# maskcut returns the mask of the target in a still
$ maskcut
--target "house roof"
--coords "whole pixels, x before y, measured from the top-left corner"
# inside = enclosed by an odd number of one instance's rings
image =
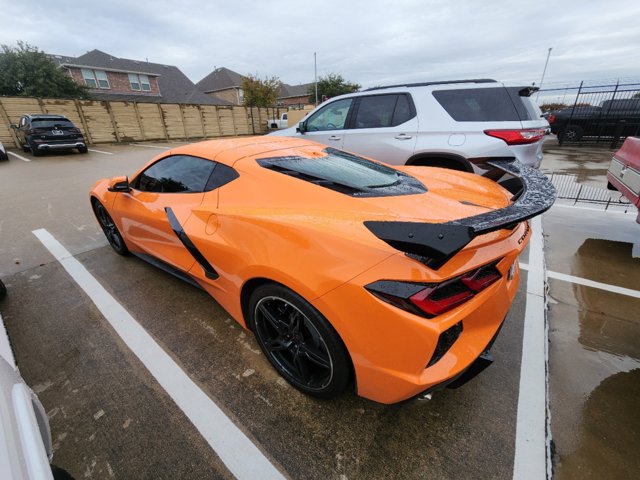
[[[293,85],[283,84],[282,83],[278,99],[297,97],[304,97],[308,96],[309,88],[313,86],[313,83],[307,83],[291,86]]]
[[[95,49],[78,57],[69,57],[57,55],[49,55],[60,67],[95,68],[110,71],[115,71],[127,73],[140,73],[157,78],[161,96],[133,94],[120,94],[105,92],[91,92],[91,96],[98,100],[131,101],[159,103],[186,103],[220,105],[231,105],[230,102],[209,96],[198,90],[191,80],[176,66],[148,62],[114,57],[107,53]]]
[[[208,93],[236,87],[241,87],[244,76],[225,67],[221,67],[215,69],[210,73],[198,82],[196,83],[196,87],[202,92]]]

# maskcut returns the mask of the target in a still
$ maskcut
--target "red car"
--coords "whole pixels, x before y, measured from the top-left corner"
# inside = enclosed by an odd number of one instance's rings
[[[631,202],[631,203],[640,209],[640,137],[628,137],[625,141],[620,149],[614,154],[607,174],[607,178],[609,183],[609,189],[613,189],[617,190]],[[640,210],[636,222],[640,223]]]

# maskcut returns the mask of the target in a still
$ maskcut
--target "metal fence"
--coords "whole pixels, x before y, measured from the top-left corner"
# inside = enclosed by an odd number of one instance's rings
[[[620,192],[613,190],[585,185],[579,182],[579,176],[576,174],[565,174],[547,173],[547,175],[556,189],[558,199],[572,200],[574,204],[581,203],[597,204],[603,206],[605,210],[611,207],[616,206],[625,207],[632,210],[635,208]]]
[[[629,136],[638,136],[640,132],[640,83],[619,83],[604,85],[590,85],[584,81],[578,85],[559,88],[548,88],[541,91],[543,105],[555,106],[556,108],[546,113],[553,133],[557,134],[560,143],[583,143],[602,144],[616,149],[621,140]]]

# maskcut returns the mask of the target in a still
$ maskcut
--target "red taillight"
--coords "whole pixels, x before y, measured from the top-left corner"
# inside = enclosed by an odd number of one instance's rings
[[[409,282],[388,281],[384,280],[367,285],[366,289],[382,300],[404,310],[430,318],[444,313],[470,300],[476,295],[500,279],[501,275],[495,266],[497,262],[475,269],[463,275],[440,284],[421,284]]]
[[[500,273],[494,268],[483,268],[485,269],[480,269],[465,275],[461,278],[461,282],[470,289],[476,292],[482,291],[501,277]]]
[[[545,133],[545,129],[518,129],[516,130],[485,130],[484,132],[486,135],[501,139],[509,145],[519,145],[535,143],[544,137]]]
[[[556,116],[552,114],[550,114],[548,118],[548,121],[550,124],[555,122]]]
[[[471,299],[476,294],[470,290],[461,290],[457,288],[452,283],[451,287],[446,286],[444,287],[428,288],[410,297],[411,302],[427,314],[433,316],[439,315],[454,308]]]

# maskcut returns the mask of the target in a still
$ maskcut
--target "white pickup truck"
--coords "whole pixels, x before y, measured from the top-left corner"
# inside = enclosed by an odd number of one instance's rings
[[[280,129],[287,128],[288,126],[288,112],[286,112],[281,114],[279,119],[268,119],[267,124],[269,129]]]

